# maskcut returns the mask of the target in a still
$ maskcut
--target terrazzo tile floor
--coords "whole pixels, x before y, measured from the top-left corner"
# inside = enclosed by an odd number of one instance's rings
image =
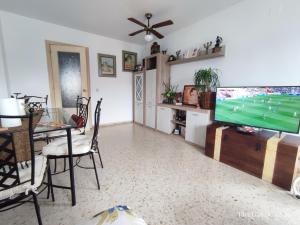
[[[182,138],[163,134],[134,124],[126,124],[101,128],[101,138],[100,145],[105,169],[100,168],[99,160],[96,156],[101,185],[101,191],[97,190],[94,174],[92,170],[75,169],[77,198],[77,203],[76,207],[71,207],[71,198],[69,190],[55,189],[56,200],[54,203],[44,198],[45,194],[43,192],[39,198],[44,225],[82,225],[97,224],[97,219],[92,219],[93,215],[103,210],[118,204],[127,204],[150,225],[189,225],[212,224],[229,224],[233,225],[258,224],[264,225],[271,224],[286,225],[291,224],[300,225],[300,201],[293,199],[289,193],[259,179],[206,157],[202,150],[186,143]],[[32,204],[26,204],[15,209],[0,214],[0,224],[6,225],[13,224],[37,224],[34,208]],[[54,177],[54,183],[59,184],[69,184],[69,175],[65,173]],[[82,165],[92,165],[90,160],[88,156],[80,161]]]

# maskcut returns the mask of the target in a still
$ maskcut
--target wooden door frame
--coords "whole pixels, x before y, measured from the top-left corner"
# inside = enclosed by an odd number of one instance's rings
[[[47,40],[45,40],[46,55],[47,61],[48,75],[49,89],[49,93],[51,101],[51,105],[54,105],[55,101],[54,95],[52,92],[52,90],[54,90],[53,84],[54,84],[53,76],[54,78],[53,72],[51,56],[51,45],[59,45],[73,47],[80,47],[85,49],[86,59],[86,67],[87,81],[88,91],[87,89],[88,95],[89,96],[91,96],[90,77],[90,71],[89,48],[84,46],[75,45],[66,43],[53,41]],[[92,123],[91,119],[90,119],[92,115],[91,112],[91,105],[90,103],[89,112],[89,119],[90,127],[92,127]]]

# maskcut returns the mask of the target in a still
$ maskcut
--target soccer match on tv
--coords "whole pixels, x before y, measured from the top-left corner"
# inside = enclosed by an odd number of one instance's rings
[[[300,109],[300,87],[250,87],[244,88],[240,87],[238,88],[218,88],[217,92],[215,121],[219,121],[229,123],[268,129],[288,132],[293,133],[299,133]]]

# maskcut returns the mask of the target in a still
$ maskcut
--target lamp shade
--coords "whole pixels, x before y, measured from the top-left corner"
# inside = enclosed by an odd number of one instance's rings
[[[26,115],[25,108],[25,99],[17,99],[17,101],[19,109],[19,115]]]
[[[22,105],[22,103],[19,103],[17,99],[11,98],[3,98],[5,99],[0,99],[0,115],[11,116],[18,116],[26,114],[24,108],[23,111],[20,109],[20,105]],[[21,126],[22,124],[20,119],[3,119],[2,117],[1,122],[1,126],[4,127],[14,127]]]
[[[147,33],[144,38],[146,40],[144,41],[151,42],[153,39],[153,35],[149,33]]]

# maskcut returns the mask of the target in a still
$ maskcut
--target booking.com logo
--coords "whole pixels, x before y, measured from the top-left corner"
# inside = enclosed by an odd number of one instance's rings
[[[238,216],[241,218],[257,218],[266,217],[270,217],[271,215],[270,213],[266,213],[252,212],[238,212]]]

